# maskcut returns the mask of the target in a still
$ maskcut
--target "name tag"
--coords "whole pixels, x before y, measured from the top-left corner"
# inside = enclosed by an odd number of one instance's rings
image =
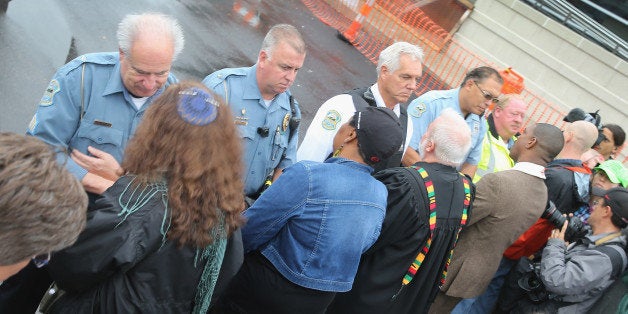
[[[96,125],[98,125],[106,127],[112,127],[112,124],[104,121],[102,121],[95,119],[93,123]]]

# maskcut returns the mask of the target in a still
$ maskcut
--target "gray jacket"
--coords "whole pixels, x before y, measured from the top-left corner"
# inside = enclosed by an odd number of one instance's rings
[[[594,235],[589,234],[584,240],[575,242],[566,247],[564,242],[558,239],[550,239],[544,249],[541,264],[541,278],[548,292],[555,295],[554,299],[572,304],[560,308],[558,313],[585,313],[613,282],[611,260],[609,256],[595,249],[595,241],[603,238],[610,233]],[[624,270],[628,262],[624,248],[626,244],[626,238],[621,235],[610,239],[599,245],[608,245],[616,249],[621,255]]]

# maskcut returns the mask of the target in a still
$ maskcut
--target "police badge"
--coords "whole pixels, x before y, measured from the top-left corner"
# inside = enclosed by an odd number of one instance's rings
[[[423,103],[419,103],[410,110],[409,109],[409,114],[414,117],[421,117],[421,116],[426,110],[426,105]]]
[[[289,125],[290,118],[290,114],[288,113],[284,116],[282,124],[282,130],[285,132],[287,129]]]
[[[341,120],[341,115],[335,110],[331,110],[326,113],[325,117],[322,122],[322,127],[327,130],[335,130]]]

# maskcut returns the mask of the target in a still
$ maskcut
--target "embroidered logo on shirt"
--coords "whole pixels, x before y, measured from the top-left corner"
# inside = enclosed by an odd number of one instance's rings
[[[409,114],[414,117],[421,117],[422,115],[426,110],[426,105],[423,103],[419,103],[410,110],[409,109]]]
[[[52,105],[52,101],[55,94],[60,91],[60,86],[57,80],[55,79],[54,79],[50,81],[49,85],[43,95],[40,102],[40,106],[48,106]]]
[[[322,127],[327,130],[335,130],[340,122],[341,120],[341,115],[335,110],[331,110],[326,113],[325,117],[322,122]]]

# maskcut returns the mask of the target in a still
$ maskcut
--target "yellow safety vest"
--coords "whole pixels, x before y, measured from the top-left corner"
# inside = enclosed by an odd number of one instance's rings
[[[494,138],[490,131],[490,129],[487,125],[487,130],[482,145],[481,159],[478,164],[478,168],[472,181],[475,183],[480,180],[481,177],[488,173],[491,173],[509,169],[514,166],[514,162],[509,155],[509,150],[506,143],[500,138]],[[514,135],[511,140],[517,140]]]

